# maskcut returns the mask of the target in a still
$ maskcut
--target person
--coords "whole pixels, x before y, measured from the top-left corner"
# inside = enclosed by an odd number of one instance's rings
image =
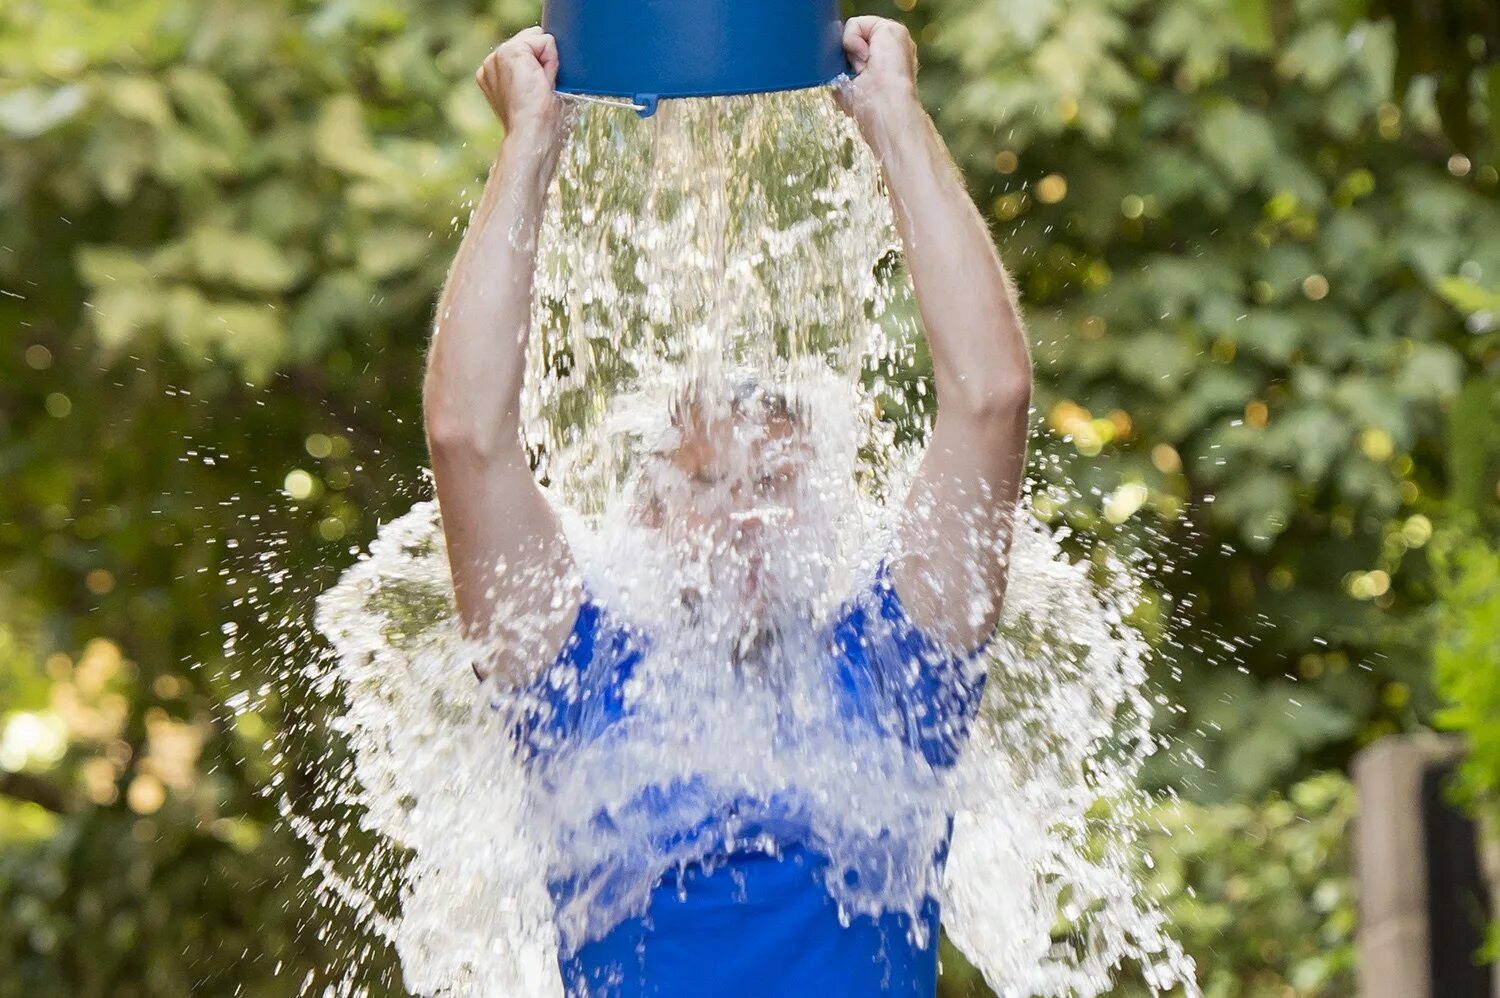
[[[818,646],[797,645],[826,668],[845,700],[844,721],[903,744],[935,772],[953,766],[981,695],[984,673],[971,665],[997,625],[1005,588],[1012,521],[1023,474],[1031,385],[1030,359],[1010,280],[934,126],[917,99],[917,47],[902,24],[866,15],[846,22],[844,42],[854,73],[835,93],[878,160],[892,203],[932,360],[937,409],[929,439],[900,516],[895,545],[866,589],[839,607]],[[614,618],[581,576],[556,514],[532,473],[519,429],[537,244],[546,194],[566,133],[564,109],[554,90],[559,59],[554,39],[534,27],[505,42],[487,58],[476,77],[506,133],[440,300],[425,384],[426,426],[458,611],[464,630],[494,650],[480,677],[503,689],[532,691],[538,703],[519,732],[520,752],[537,770],[562,780],[576,776],[579,747],[628,722],[633,708],[627,679],[641,671],[653,638]],[[935,995],[938,900],[934,890],[914,913],[841,912],[827,857],[792,805],[723,801],[736,818],[673,831],[671,842],[710,841],[709,850],[651,883],[635,916],[591,925],[588,907],[605,894],[553,879],[553,899],[579,931],[561,931],[560,972],[569,996]],[[682,563],[703,567],[681,597],[689,612],[718,594],[772,607],[777,576],[762,569],[788,535],[777,516],[795,514],[810,428],[794,402],[761,384],[689,394],[674,408],[671,433],[648,467],[636,518],[641,526],[699,552]],[[751,610],[727,657],[741,667],[765,660],[763,613]]]

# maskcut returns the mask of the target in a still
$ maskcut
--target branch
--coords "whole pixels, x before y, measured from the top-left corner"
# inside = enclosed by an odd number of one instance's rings
[[[35,804],[55,814],[66,814],[72,810],[71,794],[63,788],[34,775],[0,771],[0,795]]]

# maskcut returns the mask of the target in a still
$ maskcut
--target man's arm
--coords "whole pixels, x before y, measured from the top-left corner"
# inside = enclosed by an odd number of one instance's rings
[[[553,92],[559,56],[552,38],[534,27],[504,43],[487,60],[475,76],[507,132],[440,299],[424,387],[425,422],[458,609],[468,637],[493,641],[494,657],[477,671],[497,673],[503,683],[522,684],[557,653],[576,614],[580,596],[571,554],[557,519],[531,472],[520,436],[519,412],[532,310],[533,276],[546,192],[557,163],[564,132],[561,109]]]
[[[916,626],[956,649],[976,647],[995,629],[1003,597],[1013,518],[1023,475],[1031,388],[1031,368],[1021,320],[1007,275],[992,244],[986,224],[969,197],[941,139],[916,97],[916,48],[903,25],[877,17],[859,17],[846,24],[845,46],[858,76],[841,89],[840,99],[877,155],[888,188],[932,357],[938,406],[934,428],[918,476],[907,499],[898,552],[891,567],[894,584]]]

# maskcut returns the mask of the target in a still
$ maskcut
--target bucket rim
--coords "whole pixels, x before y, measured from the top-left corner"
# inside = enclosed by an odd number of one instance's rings
[[[783,93],[834,86],[844,80],[852,78],[849,73],[845,72],[830,78],[819,78],[809,82],[796,82],[766,86],[750,86],[738,88],[716,88],[699,90],[646,93],[623,93],[612,89],[584,86],[557,86],[554,91],[561,95],[608,98],[632,101],[637,107],[644,108],[640,115],[647,117],[654,113],[660,100],[699,99],[709,99],[721,97],[739,97],[770,93]]]

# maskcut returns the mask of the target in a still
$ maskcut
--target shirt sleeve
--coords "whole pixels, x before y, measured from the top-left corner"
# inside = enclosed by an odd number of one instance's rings
[[[857,707],[883,728],[923,754],[933,767],[950,767],[956,763],[981,703],[987,673],[985,657],[988,642],[966,653],[953,653],[920,630],[911,620],[891,580],[887,563],[881,562],[870,585],[845,604],[834,622],[833,639],[843,665],[845,682],[855,697]]]
[[[554,660],[514,695],[514,739],[522,760],[531,763],[551,757],[569,743],[588,736],[588,732],[609,718],[619,716],[623,703],[623,683],[639,654],[631,631],[598,603],[586,587],[572,628]]]

